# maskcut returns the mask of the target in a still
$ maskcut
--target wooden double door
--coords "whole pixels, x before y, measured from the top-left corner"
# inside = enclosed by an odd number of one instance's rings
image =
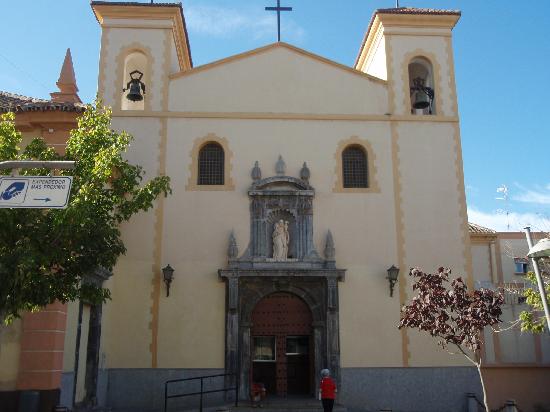
[[[251,331],[252,345],[252,369],[251,383],[260,383],[264,385],[268,395],[275,395],[279,396],[312,394],[313,385],[313,362],[314,358],[312,336],[312,314],[307,304],[295,295],[288,293],[275,293],[262,299],[256,306],[252,314],[252,327]]]

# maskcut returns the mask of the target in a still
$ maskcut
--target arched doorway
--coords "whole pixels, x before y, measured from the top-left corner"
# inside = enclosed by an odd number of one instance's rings
[[[251,381],[262,383],[266,386],[268,395],[286,396],[291,395],[306,395],[312,393],[313,381],[314,360],[312,330],[313,319],[311,310],[305,302],[294,294],[285,292],[277,292],[266,296],[257,303],[252,313],[251,338]]]

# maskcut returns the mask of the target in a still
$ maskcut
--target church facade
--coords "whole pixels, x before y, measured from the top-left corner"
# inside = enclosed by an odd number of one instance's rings
[[[282,42],[198,67],[193,67],[182,8],[176,5],[93,2],[92,7],[102,29],[99,88],[104,103],[113,107],[113,126],[136,137],[129,158],[143,165],[148,175],[169,174],[174,194],[157,202],[154,212],[139,216],[122,229],[129,252],[120,260],[107,283],[113,298],[102,310],[100,371],[108,376],[109,404],[156,406],[161,398],[164,379],[203,373],[239,373],[240,396],[247,399],[252,381],[264,381],[270,394],[313,393],[320,369],[329,367],[340,384],[342,401],[351,407],[406,409],[406,403],[420,404],[425,397],[418,388],[446,393],[459,382],[464,387],[451,396],[437,396],[432,409],[465,402],[463,392],[479,390],[476,375],[463,361],[437,349],[435,343],[410,331],[397,329],[400,309],[411,293],[406,268],[449,266],[473,283],[466,213],[451,37],[459,12],[412,9],[377,10],[373,17],[354,67],[347,67]],[[130,73],[137,71],[145,88],[142,101],[128,100]],[[400,278],[390,296],[387,269],[393,265],[401,269]],[[168,297],[161,269],[168,264],[175,270]],[[422,97],[411,91],[419,82],[433,93]],[[395,386],[408,388],[406,396],[395,396]]]
[[[73,301],[66,306],[66,331],[62,345],[61,405],[100,406],[136,411],[163,410],[166,380],[228,373],[207,387],[237,386],[240,400],[248,400],[253,383],[262,383],[271,397],[314,397],[321,369],[330,368],[339,386],[338,402],[351,410],[438,411],[465,411],[468,393],[480,394],[479,376],[463,357],[448,355],[430,338],[409,330],[397,330],[401,308],[413,295],[407,269],[417,266],[429,271],[446,265],[475,287],[478,272],[492,281],[500,278],[494,265],[495,232],[473,232],[467,221],[459,121],[453,59],[452,30],[461,16],[459,11],[404,8],[375,10],[352,68],[281,42],[194,68],[181,4],[92,1],[92,8],[102,32],[97,94],[113,109],[113,127],[134,135],[128,159],[143,166],[147,176],[169,175],[173,194],[157,201],[153,210],[136,216],[121,228],[127,253],[120,258],[111,276],[97,277],[111,291],[112,299],[102,306]],[[495,366],[507,366],[504,345],[495,350],[498,339],[488,333],[486,355],[495,364],[493,385],[501,376]],[[537,365],[532,365],[533,376],[548,376],[546,344],[538,339]],[[169,401],[169,407],[196,406],[195,399]],[[389,280],[391,268],[400,270],[396,283]],[[174,391],[196,390],[195,383]]]

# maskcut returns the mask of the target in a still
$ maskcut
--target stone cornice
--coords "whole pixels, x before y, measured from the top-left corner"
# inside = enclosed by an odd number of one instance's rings
[[[283,277],[288,278],[332,278],[344,282],[346,269],[304,269],[290,268],[286,269],[272,267],[274,268],[254,269],[220,269],[218,272],[220,279],[241,278],[279,278]],[[276,264],[281,266],[281,261]]]

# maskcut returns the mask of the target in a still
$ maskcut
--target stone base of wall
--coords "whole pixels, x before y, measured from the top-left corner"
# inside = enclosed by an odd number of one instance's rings
[[[501,407],[508,400],[515,400],[518,408],[523,411],[530,411],[541,412],[550,411],[550,366],[548,367],[491,367],[483,368],[483,374],[488,396],[488,402],[491,409],[496,409]]]
[[[61,389],[60,404],[70,409],[72,408],[73,394],[74,376],[74,372],[63,372],[61,379]]]
[[[391,410],[395,412],[463,412],[467,410],[467,402],[466,393],[474,393],[482,400],[481,386],[477,370],[472,367],[412,367],[410,368],[342,368],[342,382],[338,401],[347,407],[349,412]]]
[[[106,389],[102,406],[108,406],[117,411],[128,411],[137,412],[162,411],[164,407],[164,384],[166,380],[191,378],[199,376],[223,374],[224,369],[111,369],[103,371],[105,375],[101,385]],[[168,399],[169,411],[180,410],[184,408],[191,408],[198,409],[199,403],[199,396],[193,396],[182,398]],[[200,381],[196,380],[182,384],[170,384],[171,393],[197,392],[200,388]],[[204,407],[219,405],[225,402],[223,393],[204,395]],[[223,377],[204,380],[204,390],[223,388],[224,382]],[[102,399],[98,389],[98,402]]]
[[[14,391],[0,391],[0,411],[5,412],[19,412],[21,407],[22,399],[22,392],[29,392],[27,391],[16,390]],[[39,392],[38,408],[38,412],[51,412],[54,407],[58,405],[60,394],[60,389],[49,389],[47,390],[37,390],[32,392]]]
[[[394,412],[463,412],[467,410],[467,393],[474,393],[481,401],[482,395],[479,377],[476,369],[472,367],[412,367],[408,368],[342,368],[342,380],[337,402],[347,407],[348,412],[376,412],[388,408]],[[117,369],[99,370],[97,397],[99,406],[107,406],[118,412],[162,412],[164,405],[164,383],[168,380],[220,374],[224,373],[223,369]],[[490,368],[484,370],[491,408],[499,408],[508,399],[515,399],[522,410],[531,411],[538,404],[550,407],[550,400],[547,385],[550,380],[550,368]],[[168,410],[198,409],[199,396],[171,399],[168,402]],[[73,373],[64,373],[62,381],[61,405],[72,407]],[[0,393],[1,410],[17,412],[15,394]],[[199,391],[200,381],[172,385],[170,394]],[[227,403],[221,393],[205,395],[203,406],[207,408]],[[204,390],[223,388],[223,378],[204,380]]]

